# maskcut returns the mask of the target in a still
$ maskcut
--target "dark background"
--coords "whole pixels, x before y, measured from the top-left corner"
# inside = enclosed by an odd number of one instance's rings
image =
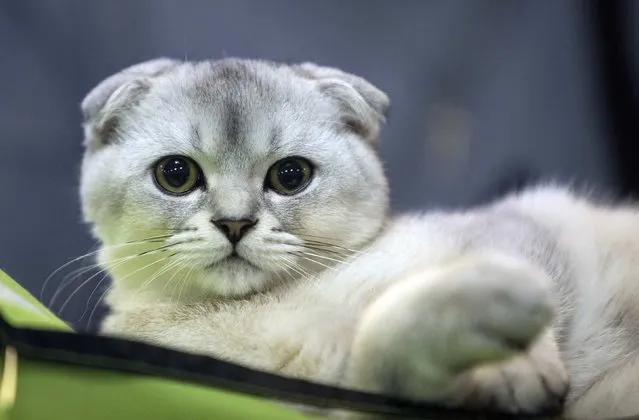
[[[77,179],[82,150],[79,105],[84,95],[103,78],[131,64],[160,56],[197,59],[237,56],[292,61],[314,61],[364,76],[391,95],[392,113],[382,137],[382,153],[392,185],[392,204],[395,211],[478,204],[538,179],[552,179],[594,187],[610,195],[627,195],[639,190],[639,171],[634,170],[637,139],[639,52],[639,1],[501,0],[306,0],[178,0],[44,1],[0,0],[0,266],[39,297],[45,278],[59,266],[96,246],[81,222],[77,192]],[[87,326],[85,307],[94,308],[99,296],[97,277],[76,292],[61,315],[78,326]],[[82,282],[82,278],[61,291],[53,309],[59,313],[62,304]],[[53,277],[42,299],[48,303],[68,269]]]

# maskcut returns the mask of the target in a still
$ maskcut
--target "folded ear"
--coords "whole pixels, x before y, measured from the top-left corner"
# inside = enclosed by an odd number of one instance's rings
[[[335,68],[319,66],[313,63],[303,63],[293,67],[297,74],[307,78],[317,80],[320,91],[335,102],[342,112],[342,122],[347,127],[374,145],[377,145],[381,123],[385,122],[390,106],[389,97],[382,91],[364,79],[355,75],[347,73]]]
[[[84,120],[85,136],[85,146],[94,150],[114,140],[117,132],[119,118],[126,110],[135,105],[149,88],[151,79],[173,68],[181,62],[165,58],[160,58],[128,67],[120,72],[109,77],[93,88],[80,104]]]

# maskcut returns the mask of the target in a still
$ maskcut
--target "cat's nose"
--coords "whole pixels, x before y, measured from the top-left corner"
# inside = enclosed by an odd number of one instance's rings
[[[241,219],[242,220],[230,219],[220,219],[216,220],[212,220],[212,222],[221,232],[225,234],[229,241],[235,246],[240,240],[257,222],[257,220]]]

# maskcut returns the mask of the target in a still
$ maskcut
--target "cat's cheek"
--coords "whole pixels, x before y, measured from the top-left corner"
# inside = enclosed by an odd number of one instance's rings
[[[288,231],[299,229],[301,220],[300,211],[301,204],[290,199],[290,197],[281,196],[273,192],[266,192],[262,202],[262,208],[258,215],[261,227],[268,225],[268,227]]]

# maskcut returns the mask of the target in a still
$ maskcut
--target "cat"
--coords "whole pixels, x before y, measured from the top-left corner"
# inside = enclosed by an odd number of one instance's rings
[[[378,151],[379,135],[391,102],[385,93],[361,77],[312,63],[288,64],[231,58],[215,61],[189,62],[160,58],[129,67],[98,84],[83,101],[85,144],[80,190],[84,217],[101,244],[98,260],[114,279],[106,299],[110,311],[99,333],[130,338],[185,351],[206,354],[277,373],[355,389],[470,408],[502,410],[513,413],[540,413],[560,407],[567,418],[593,418],[639,414],[639,258],[639,216],[633,207],[600,203],[557,184],[539,184],[477,208],[390,216],[389,189]]]

